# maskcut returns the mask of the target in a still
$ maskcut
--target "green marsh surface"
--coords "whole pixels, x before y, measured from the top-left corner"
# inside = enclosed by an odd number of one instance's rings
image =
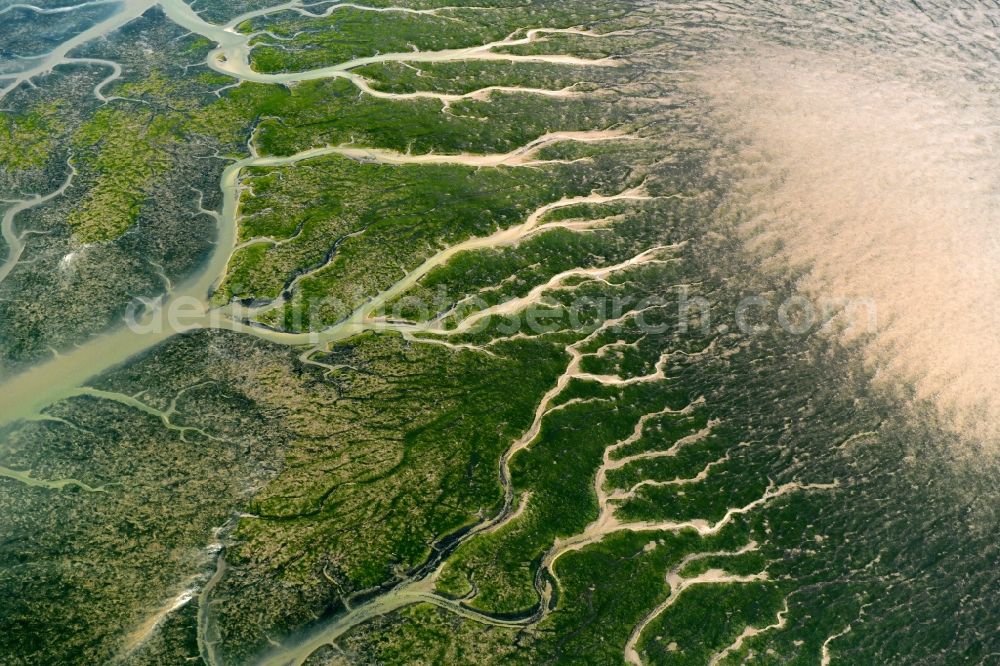
[[[119,4],[52,2],[35,9],[0,3],[0,191],[0,593],[0,664],[997,664],[997,466],[990,384],[942,337],[939,364],[927,366],[914,330],[913,270],[888,271],[898,246],[923,259],[960,295],[992,273],[951,273],[936,257],[993,256],[986,240],[964,256],[964,239],[919,216],[942,197],[908,206],[904,190],[934,169],[964,197],[947,211],[958,230],[992,193],[977,150],[992,156],[991,65],[981,64],[991,10],[964,15],[887,1],[874,10],[833,3],[822,12],[779,3],[693,4],[560,0],[365,4],[127,0]],[[855,335],[820,301],[860,282],[889,321]],[[841,249],[856,240],[836,232],[854,217],[877,220],[858,265]],[[860,168],[880,189],[841,192]],[[924,59],[927,80],[908,79],[906,58]],[[957,78],[957,108],[937,86]],[[864,147],[859,157],[835,140],[844,133]]]

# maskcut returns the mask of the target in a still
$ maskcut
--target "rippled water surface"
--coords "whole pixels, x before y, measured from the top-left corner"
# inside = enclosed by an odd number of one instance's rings
[[[878,317],[866,345],[868,359],[889,390],[912,385],[916,398],[932,401],[954,426],[975,439],[993,441],[1000,423],[1000,310],[996,301],[1000,291],[1000,100],[999,7],[992,3],[879,2],[875,3],[729,3],[662,4],[668,33],[688,56],[689,69],[678,76],[695,101],[701,127],[717,139],[716,170],[733,185],[729,194],[737,225],[751,250],[767,257],[769,265],[801,271],[800,288],[817,299],[852,299]],[[871,331],[867,317],[850,335]]]

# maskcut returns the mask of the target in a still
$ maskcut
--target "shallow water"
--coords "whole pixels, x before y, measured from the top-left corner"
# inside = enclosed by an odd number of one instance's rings
[[[805,6],[769,2],[681,3],[663,5],[669,31],[689,53],[690,70],[678,78],[698,102],[702,129],[717,139],[716,171],[732,185],[729,200],[733,218],[750,251],[759,254],[773,270],[800,272],[799,287],[815,301],[846,299],[864,305],[865,319],[844,334],[851,339],[865,337],[868,361],[886,389],[933,402],[954,427],[972,437],[994,439],[1000,432],[1000,306],[1000,106],[996,103],[1000,75],[996,31],[1000,8],[994,3],[882,2],[861,4],[834,2]]]

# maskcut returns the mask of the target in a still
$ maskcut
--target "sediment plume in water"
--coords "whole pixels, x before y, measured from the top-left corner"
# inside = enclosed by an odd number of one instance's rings
[[[735,178],[731,209],[749,251],[760,253],[771,268],[801,271],[798,287],[813,299],[851,299],[873,305],[878,314],[873,333],[861,341],[880,385],[912,395],[915,405],[932,405],[947,424],[996,451],[1000,450],[1000,212],[1000,123],[985,94],[970,82],[915,80],[871,72],[907,72],[907,63],[896,62],[873,68],[870,61],[770,47],[722,59],[701,69],[695,78],[697,91],[711,110],[705,122],[722,138],[719,165]]]

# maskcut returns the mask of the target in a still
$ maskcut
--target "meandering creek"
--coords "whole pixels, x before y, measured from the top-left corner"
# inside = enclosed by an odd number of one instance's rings
[[[619,136],[605,131],[550,134],[506,155],[405,155],[356,147],[335,146],[315,148],[287,157],[252,156],[233,163],[224,170],[220,183],[224,203],[217,217],[217,237],[208,259],[196,273],[152,305],[144,326],[122,326],[89,340],[0,384],[0,427],[29,416],[72,393],[82,383],[185,331],[208,327],[219,327],[250,333],[281,344],[296,345],[327,343],[355,334],[370,325],[360,313],[319,335],[282,333],[236,321],[210,307],[209,297],[224,275],[236,245],[238,217],[238,179],[245,167],[285,166],[331,154],[395,164],[446,163],[474,166],[535,166],[530,156],[546,145],[559,140],[603,140]],[[509,38],[477,47],[431,52],[385,53],[303,73],[261,74],[249,68],[250,35],[240,33],[234,28],[247,19],[287,9],[291,4],[252,12],[221,26],[206,22],[181,0],[126,0],[121,11],[49,53],[43,62],[23,73],[0,94],[0,98],[22,82],[74,59],[68,56],[72,48],[110,32],[158,5],[173,22],[219,45],[206,57],[208,67],[242,81],[285,83],[336,77],[358,80],[349,70],[366,64],[395,61],[434,62],[474,59],[524,60],[563,63],[571,61],[611,67],[615,61],[576,59],[556,55],[522,56],[493,53],[493,48],[527,43],[545,33],[592,34],[578,30],[529,30],[523,38]],[[0,281],[14,268],[24,248],[24,235],[18,235],[14,225],[17,213],[60,196],[69,184],[72,174],[57,192],[16,203],[6,211],[3,220],[4,238],[11,250],[0,270]],[[430,269],[448,259],[454,253],[440,253],[380,297],[383,301],[409,286]],[[168,325],[155,319],[164,312],[183,312]],[[119,73],[115,68],[110,77],[97,86],[95,94]],[[549,91],[557,95],[571,95],[571,91]]]

